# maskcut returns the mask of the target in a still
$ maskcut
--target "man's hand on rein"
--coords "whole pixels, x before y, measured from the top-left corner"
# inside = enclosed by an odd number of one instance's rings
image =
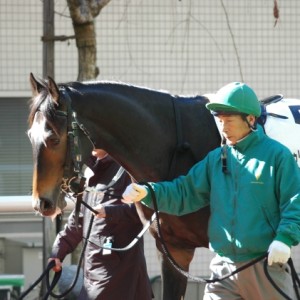
[[[148,192],[146,188],[142,185],[136,184],[137,183],[133,183],[129,185],[128,185],[123,194],[123,198],[122,202],[127,203],[131,203],[140,201],[147,196]]]

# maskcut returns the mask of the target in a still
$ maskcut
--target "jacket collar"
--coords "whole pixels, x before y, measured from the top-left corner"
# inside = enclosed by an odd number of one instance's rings
[[[261,126],[259,125],[257,125],[257,129],[255,131],[251,131],[248,135],[238,142],[237,143],[236,145],[230,147],[234,148],[240,152],[243,153],[250,147],[260,142],[265,134]]]

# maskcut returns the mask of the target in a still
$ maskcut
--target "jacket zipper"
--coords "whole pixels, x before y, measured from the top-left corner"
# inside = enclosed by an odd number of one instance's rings
[[[237,200],[238,182],[238,170],[239,170],[238,166],[238,162],[236,160],[236,162],[233,169],[234,169],[233,177],[234,181],[234,188],[233,207],[233,216],[231,224],[232,228],[231,227],[232,246],[232,252],[234,256],[235,258],[236,256],[236,245],[235,247],[236,239],[236,216],[237,212],[236,211],[237,204],[238,198]],[[235,152],[235,157],[237,158],[238,153],[235,147],[233,147],[233,151]],[[231,163],[234,161],[233,159]]]

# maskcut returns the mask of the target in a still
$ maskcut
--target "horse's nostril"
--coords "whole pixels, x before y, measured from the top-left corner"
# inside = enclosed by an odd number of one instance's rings
[[[49,199],[45,198],[40,198],[39,203],[39,207],[41,212],[42,212],[53,209],[53,204]]]

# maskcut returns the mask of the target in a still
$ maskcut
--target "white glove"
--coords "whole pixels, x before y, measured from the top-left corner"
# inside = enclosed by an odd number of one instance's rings
[[[129,185],[128,185],[125,190],[122,196],[123,198],[122,202],[127,203],[137,202],[142,200],[143,198],[147,196],[148,192],[146,188],[142,185],[136,184],[137,183],[133,183]]]
[[[269,252],[268,259],[268,265],[270,266],[274,263],[283,263],[281,264],[287,263],[287,262],[291,255],[291,248],[282,242],[275,240],[270,244],[268,251]]]

